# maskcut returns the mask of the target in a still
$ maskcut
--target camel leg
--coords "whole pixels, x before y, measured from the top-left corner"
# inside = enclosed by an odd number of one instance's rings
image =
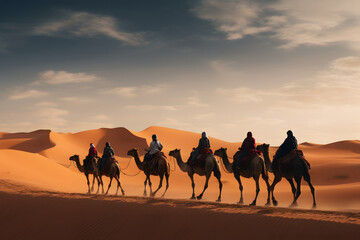
[[[160,175],[160,179],[158,188],[152,193],[152,196],[155,196],[156,194],[162,186],[162,182],[163,182],[164,175]]]
[[[147,175],[146,178],[144,182],[144,191],[143,196],[145,196],[146,198],[147,194],[146,188],[147,182]]]
[[[208,187],[208,183],[211,175],[211,172],[206,175],[206,179],[205,183],[204,188],[201,194],[198,196],[197,197],[198,200],[202,199],[202,197],[205,191]]]
[[[165,173],[166,184],[166,188],[164,193],[163,193],[161,197],[165,197],[164,196],[168,189],[169,185],[169,174],[167,173]]]
[[[97,183],[98,181],[98,186],[96,194],[100,193],[99,192],[100,187],[101,183],[100,179],[98,178],[100,177],[96,175]]]
[[[294,207],[297,206],[297,200],[299,197],[301,193],[301,180],[302,176],[298,177],[295,177],[295,180],[297,184],[297,188],[296,195],[293,202],[290,206],[290,207]]]
[[[239,175],[238,175],[234,173],[234,176],[237,181],[238,181],[239,185],[240,192],[241,194],[240,199],[238,203],[241,204],[243,204],[244,203],[243,198],[243,188],[241,180]]]
[[[219,171],[214,171],[214,175],[217,179],[219,183],[219,195],[217,200],[215,201],[220,202],[221,202],[222,187],[221,176],[221,172]]]
[[[102,175],[99,175],[100,181],[102,188],[102,194],[104,194],[104,188],[103,184]]]
[[[313,199],[313,207],[311,208],[316,208],[315,194],[315,190],[312,184],[311,183],[311,179],[309,173],[308,173],[304,175],[304,179],[308,184],[311,190],[312,195]]]
[[[110,180],[107,191],[106,191],[105,195],[107,195],[109,190],[110,189],[113,177],[112,175],[110,178]]]
[[[117,187],[116,196],[118,192],[118,188],[120,188],[123,196],[124,194],[125,196],[125,193],[122,187],[120,182],[119,177],[117,177],[115,178],[118,184]]]
[[[153,196],[152,185],[150,178],[150,173],[148,176],[148,182],[150,190],[150,196]]]
[[[268,196],[267,201],[268,202],[264,205],[267,206],[271,204],[270,201],[270,191],[271,193],[270,189],[270,185],[268,179],[268,175],[264,173],[263,172],[262,177],[265,182],[267,186]]]
[[[292,177],[291,179],[287,179],[291,186],[294,199],[295,201],[296,192],[296,188],[294,184]]]
[[[191,180],[192,184],[192,191],[193,189],[192,197],[189,199],[195,199],[195,183],[193,178],[193,174],[188,174]]]
[[[255,206],[256,204],[257,198],[260,191],[259,182],[259,177],[254,177],[254,178],[256,185],[256,193],[254,201],[249,205],[251,206]]]
[[[88,192],[86,193],[90,194],[91,193],[90,188],[90,183],[88,173],[85,174],[87,180],[88,190]]]
[[[273,182],[270,188],[272,196],[272,201],[274,206],[277,206],[278,205],[278,201],[275,199],[274,194],[274,189],[277,183],[281,181],[282,177],[278,175],[275,175],[274,181]]]
[[[94,190],[95,178],[95,174],[93,174],[93,180],[91,190],[92,193]]]

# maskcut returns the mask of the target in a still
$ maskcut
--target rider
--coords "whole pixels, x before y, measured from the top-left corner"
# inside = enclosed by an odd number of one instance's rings
[[[283,143],[281,144],[276,153],[273,159],[273,163],[274,167],[278,167],[279,161],[279,159],[283,157],[289,153],[294,149],[298,149],[298,145],[297,140],[294,136],[292,131],[290,130],[288,131],[287,132],[287,137]]]
[[[94,157],[98,157],[97,153],[97,149],[96,149],[94,144],[92,143],[90,143],[90,147],[88,155],[89,158]]]
[[[148,152],[145,154],[144,161],[148,163],[149,162],[153,159],[154,155],[161,151],[163,148],[163,147],[160,141],[158,141],[156,133],[152,135],[152,140],[154,140],[150,143],[150,147],[148,149],[144,149]]]
[[[106,142],[106,145],[103,152],[102,159],[100,167],[100,171],[102,170],[104,165],[105,165],[106,161],[111,158],[114,157],[114,151],[110,145],[110,143],[108,142]]]
[[[256,149],[255,139],[253,138],[252,134],[253,133],[249,131],[247,134],[247,136],[244,140],[241,147],[240,148],[240,154],[239,154],[237,163],[238,167],[240,167],[240,163],[242,158],[248,155],[252,149]]]
[[[191,159],[192,163],[194,164],[196,159],[203,149],[210,149],[210,141],[208,137],[207,136],[206,132],[202,132],[202,135],[199,141],[198,147],[196,148],[192,154]]]

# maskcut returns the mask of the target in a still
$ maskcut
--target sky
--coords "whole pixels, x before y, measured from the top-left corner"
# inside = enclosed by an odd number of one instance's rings
[[[354,0],[265,0],[252,1],[244,0],[141,0],[65,1],[15,0],[2,3],[0,13],[0,132],[32,131],[38,129],[49,129],[59,132],[75,132],[99,128],[125,127],[135,131],[140,131],[150,126],[161,126],[197,132],[207,131],[209,136],[231,141],[242,141],[246,136],[247,131],[252,131],[257,141],[278,145],[285,139],[287,130],[292,129],[299,142],[328,143],[341,140],[360,139],[360,1]]]

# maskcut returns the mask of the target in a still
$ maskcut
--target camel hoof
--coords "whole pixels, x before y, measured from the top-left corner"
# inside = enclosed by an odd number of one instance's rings
[[[244,203],[244,201],[242,199],[236,204],[243,205]]]
[[[297,202],[294,202],[289,206],[290,208],[298,206]]]
[[[202,198],[202,196],[200,195],[196,197],[198,198],[196,199],[201,200]]]
[[[221,202],[221,199],[219,198],[215,201],[217,202]]]
[[[197,197],[193,196],[189,199],[197,199],[195,198]]]
[[[252,202],[249,206],[256,206],[256,202]]]
[[[271,202],[269,201],[264,205],[266,206],[270,206],[271,204]]]
[[[147,193],[145,191],[143,194],[144,197],[147,197]]]
[[[278,206],[278,201],[274,200],[273,201],[273,206]]]
[[[155,197],[155,193],[150,193],[150,197]]]
[[[314,203],[312,207],[312,209],[316,209],[317,207],[316,203]]]
[[[125,194],[124,190],[123,192],[122,190],[122,196],[126,195]]]

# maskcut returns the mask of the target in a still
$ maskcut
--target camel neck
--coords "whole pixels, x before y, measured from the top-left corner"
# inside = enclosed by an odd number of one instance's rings
[[[141,162],[138,152],[136,151],[134,155],[135,162],[137,166],[140,170],[144,171],[144,166],[143,162]]]
[[[184,172],[188,172],[189,170],[189,166],[184,162],[183,162],[181,154],[179,153],[176,157],[177,163],[180,169]]]
[[[231,173],[233,172],[233,166],[234,162],[232,163],[229,162],[228,155],[227,156],[226,152],[222,158],[224,165],[227,171]]]
[[[84,172],[84,166],[81,165],[79,158],[76,158],[75,163],[76,161],[76,165],[80,172]]]

